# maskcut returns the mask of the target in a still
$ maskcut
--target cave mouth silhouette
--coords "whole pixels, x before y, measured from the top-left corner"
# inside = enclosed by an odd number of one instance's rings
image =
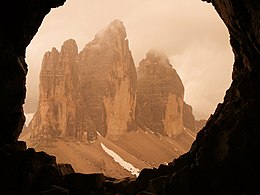
[[[161,164],[165,163],[166,162],[161,162]],[[37,36],[37,35],[38,34],[34,35]],[[182,153],[183,154],[186,152]]]
[[[16,143],[24,122],[22,106],[24,102],[26,90],[25,86],[27,65],[25,61],[25,49],[41,24],[45,15],[54,7],[61,6],[65,2],[61,0],[45,1],[28,1],[22,2],[17,0],[8,4],[7,8],[13,8],[13,3],[19,6],[12,12],[14,17],[9,25],[0,32],[1,38],[1,53],[0,63],[3,70],[1,73],[0,88],[3,93],[0,97],[1,109],[0,121],[3,129],[0,133],[2,159],[0,165],[4,168],[0,176],[3,183],[1,191],[7,194],[37,194],[52,190],[52,192],[78,193],[99,192],[103,190],[111,190],[112,194],[120,193],[127,194],[136,194],[140,192],[158,194],[259,194],[259,182],[255,178],[260,174],[259,141],[260,134],[259,130],[260,90],[259,86],[260,80],[259,73],[260,55],[259,32],[260,2],[252,2],[241,0],[235,2],[230,0],[214,1],[206,0],[211,2],[229,30],[231,43],[235,57],[234,68],[232,76],[233,81],[225,96],[223,104],[219,104],[215,112],[209,119],[205,127],[198,133],[190,151],[186,153],[169,165],[163,165],[156,169],[146,169],[142,170],[139,177],[134,181],[125,180],[120,182],[94,174],[88,175],[73,173],[68,165],[57,165],[55,158],[43,152],[36,152],[32,149],[26,149],[22,143]],[[1,23],[6,24],[6,12],[2,11],[0,15]],[[22,14],[25,9],[27,14]],[[3,5],[2,9],[7,9]]]
[[[160,162],[163,164],[165,162]],[[34,35],[37,36],[37,35],[38,34]],[[184,153],[183,152],[183,154],[184,154]]]

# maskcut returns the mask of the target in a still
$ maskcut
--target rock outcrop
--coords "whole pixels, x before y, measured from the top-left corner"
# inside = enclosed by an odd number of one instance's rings
[[[183,107],[183,123],[184,127],[189,129],[195,132],[197,132],[197,129],[195,117],[194,118],[193,111],[192,106],[191,106],[188,104],[184,102]]]
[[[196,133],[202,129],[206,124],[207,120],[204,119],[196,120],[193,114],[193,110],[192,106],[184,102],[183,109],[183,123],[184,127],[189,129]]]
[[[160,133],[163,135],[172,136],[182,133],[183,129],[183,104],[184,88],[181,80],[177,73],[170,63],[166,55],[158,51],[154,50],[150,50],[146,55],[146,58],[142,60],[139,64],[138,70],[137,99],[137,105],[136,118],[137,122],[141,127],[150,129],[152,131]]]
[[[64,42],[60,52],[55,48],[45,54],[42,62],[42,66],[40,74],[40,82],[39,91],[40,93],[38,107],[37,111],[28,127],[32,133],[32,138],[40,138],[45,136],[49,137],[66,136],[80,138],[89,132],[95,132],[95,129],[87,111],[85,104],[80,92],[79,73],[78,75],[79,69],[77,61],[78,49],[75,41],[71,39]]]
[[[87,44],[83,50],[79,55],[81,91],[96,128],[103,136],[106,136],[112,139],[127,132],[136,129],[136,126],[134,120],[135,116],[136,96],[136,89],[137,75],[133,59],[129,47],[125,28],[120,20],[115,20],[102,30],[96,35],[94,40]]]
[[[40,96],[38,109],[34,117],[29,126],[32,131],[33,137],[52,136],[50,137],[61,136],[81,138],[86,134],[97,131],[103,135],[113,139],[120,135],[137,128],[134,121],[135,116],[136,96],[136,85],[137,79],[136,70],[126,37],[126,30],[121,21],[115,20],[96,35],[94,40],[87,44],[83,50],[78,54],[77,46],[75,41],[71,39],[64,42],[60,53],[54,47],[51,52],[47,52],[44,57],[40,77]]]

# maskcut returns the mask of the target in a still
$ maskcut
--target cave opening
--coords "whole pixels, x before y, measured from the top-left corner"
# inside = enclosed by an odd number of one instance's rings
[[[136,170],[147,168],[158,167],[161,163],[166,164],[189,150],[192,143],[195,139],[197,131],[203,127],[210,114],[212,114],[218,102],[222,100],[226,88],[231,84],[231,68],[226,64],[232,64],[233,56],[228,41],[228,34],[226,29],[210,4],[205,6],[202,2],[194,3],[198,10],[192,12],[185,3],[179,3],[180,8],[188,10],[172,14],[172,9],[166,9],[172,4],[168,1],[155,12],[153,8],[141,13],[139,8],[148,4],[132,3],[128,4],[132,13],[127,12],[127,5],[123,6],[124,14],[116,9],[113,14],[104,12],[107,6],[105,3],[100,9],[104,9],[95,21],[88,20],[83,22],[81,18],[90,18],[98,5],[91,5],[90,14],[83,15],[81,9],[85,9],[84,3],[80,6],[71,2],[66,2],[64,6],[57,9],[48,14],[38,32],[27,49],[26,58],[29,65],[29,73],[27,77],[27,95],[24,107],[27,120],[20,139],[26,141],[28,147],[32,147],[39,151],[44,151],[57,157],[59,163],[66,162],[72,164],[76,171],[84,173],[100,172],[106,169],[111,170],[111,163],[98,157],[93,157],[98,163],[90,168],[82,164],[94,164],[90,161],[79,161],[80,157],[88,160],[88,156],[95,156],[89,150],[85,151],[78,148],[75,156],[76,146],[74,142],[82,142],[82,140],[88,140],[86,147],[90,147],[88,143],[94,143],[100,135],[105,136],[108,128],[107,117],[112,114],[107,114],[108,107],[104,107],[100,110],[90,106],[90,112],[99,114],[83,113],[73,101],[81,101],[77,92],[68,90],[83,88],[93,92],[82,92],[89,98],[95,95],[97,89],[92,87],[103,82],[100,78],[90,75],[93,71],[100,75],[104,74],[99,70],[88,70],[81,67],[69,67],[64,56],[71,55],[68,50],[77,50],[78,55],[84,56],[89,52],[88,45],[94,37],[98,36],[98,31],[115,18],[121,20],[125,29],[126,37],[129,41],[129,50],[131,54],[137,71],[146,51],[152,48],[158,49],[167,56],[170,64],[177,72],[181,80],[180,85],[184,84],[184,90],[181,101],[174,97],[177,103],[176,110],[182,117],[183,122],[173,117],[163,118],[158,113],[166,114],[166,108],[170,107],[173,112],[176,103],[168,101],[168,107],[162,102],[163,106],[151,100],[149,106],[144,106],[140,109],[150,113],[150,117],[139,111],[134,117],[137,124],[129,126],[138,133],[137,125],[140,130],[154,134],[156,138],[144,137],[140,135],[128,135],[118,140],[114,139],[115,146],[127,151],[120,154],[127,157],[128,153],[136,158],[145,158],[140,162],[130,159],[132,163],[136,165]],[[156,78],[165,80],[160,83],[156,82],[152,83],[155,77],[148,84],[154,91],[162,90],[162,94],[143,94],[137,92],[137,96],[143,96],[147,99],[155,97],[162,99],[163,95],[170,93],[167,84],[175,90],[179,86],[171,86],[176,80],[168,81],[161,77]],[[180,128],[176,125],[165,121],[169,120],[184,123],[183,127],[186,135],[170,135],[165,132],[166,128]],[[142,145],[142,139],[154,139],[147,145],[160,145],[152,149]],[[160,139],[166,135],[170,137],[177,137],[175,141],[173,138],[163,140],[169,143],[163,145],[157,142],[156,137]],[[119,177],[132,176],[121,170],[118,175],[108,172],[108,176]],[[94,60],[102,58],[102,50],[96,50],[93,58],[84,60]],[[65,73],[67,68],[72,73],[79,71],[84,73],[77,78],[71,79],[74,75]],[[91,77],[83,87],[75,84],[85,77]],[[36,128],[41,129],[36,137],[27,132],[34,131]],[[40,114],[36,115],[32,126],[27,127],[38,109]],[[68,63],[72,64],[77,62],[80,57],[71,56],[68,58],[77,58]],[[158,154],[162,149],[167,151],[157,157],[153,156],[154,152]],[[60,148],[65,148],[65,142],[68,146],[66,156]],[[67,14],[76,11],[82,14],[76,14],[74,18]],[[131,139],[135,139],[137,143],[126,144],[127,140],[131,143]],[[110,104],[125,104],[126,102],[117,101]],[[165,77],[175,77],[171,73],[167,73]],[[135,19],[142,13],[143,20]],[[83,121],[85,116],[89,120],[86,125]],[[207,25],[214,23],[214,28],[210,29]],[[111,118],[117,123],[123,119]],[[63,137],[61,141],[50,137]],[[69,39],[76,39],[75,44],[70,42]],[[115,92],[111,87],[106,89],[111,94],[111,90]],[[159,6],[154,1],[150,6]],[[77,123],[73,122],[76,118],[82,122]],[[154,62],[156,68],[159,67],[158,62]],[[168,70],[161,69],[161,74]],[[144,89],[146,85],[142,85],[140,90]],[[120,33],[112,35],[120,37]],[[169,144],[177,141],[177,145]],[[99,88],[104,91],[104,85]],[[128,98],[122,94],[122,99]],[[139,105],[146,99],[141,99]],[[85,124],[84,130],[79,130]],[[114,111],[119,108],[111,107]],[[172,30],[171,26],[178,26]],[[101,106],[99,101],[94,102]],[[165,14],[159,16],[164,10]],[[139,75],[146,74],[142,71]],[[95,130],[90,129],[95,125]],[[40,74],[42,68],[42,80]],[[119,128],[125,128],[122,124]],[[62,129],[68,129],[64,133]],[[72,137],[73,143],[69,143]],[[97,154],[102,152],[95,150]],[[94,62],[93,66],[98,66]],[[111,86],[116,84],[111,82]],[[156,121],[153,125],[151,121]],[[164,123],[169,125],[165,127]]]
[[[258,66],[260,62],[259,43],[259,31],[260,3],[240,0],[235,2],[227,0],[219,1],[205,1],[213,4],[215,9],[228,28],[230,35],[230,41],[235,59],[232,77],[233,82],[226,92],[223,103],[219,104],[214,113],[208,120],[206,125],[198,134],[189,151],[168,164],[162,164],[157,168],[142,170],[136,179],[128,178],[120,180],[113,178],[107,177],[100,173],[87,174],[75,173],[71,165],[56,162],[56,158],[44,152],[37,152],[32,148],[26,148],[25,142],[17,141],[25,120],[22,107],[24,103],[26,91],[25,85],[26,81],[27,65],[25,61],[25,50],[40,26],[44,18],[51,10],[64,4],[64,0],[47,1],[43,0],[33,1],[28,0],[20,1],[16,0],[11,2],[5,2],[0,13],[0,22],[5,27],[0,32],[0,46],[1,50],[0,57],[1,72],[0,83],[1,97],[0,95],[1,110],[0,153],[1,157],[0,166],[3,167],[0,177],[1,183],[1,192],[5,194],[125,194],[133,195],[138,194],[255,194],[259,194],[259,186],[255,176],[260,175],[259,160],[259,109],[259,70]],[[157,61],[151,65],[156,66],[163,62],[167,64],[165,68],[172,68],[168,59],[163,56],[158,59],[158,52],[151,50],[138,68],[144,68],[149,60],[157,58]],[[70,57],[77,52],[74,40],[69,39],[63,49],[65,58]],[[97,49],[96,43],[106,44],[107,31],[111,33],[111,27],[97,35],[91,46]],[[124,31],[122,37],[118,39],[113,36],[109,41],[114,43],[115,47],[125,48],[127,42]],[[123,84],[122,72],[112,72],[111,76],[116,76],[117,79],[109,79]],[[101,143],[101,148],[115,158],[110,145]],[[54,55],[60,53],[54,47],[52,53],[46,53],[46,59],[56,59]],[[124,29],[121,22],[117,20],[111,25],[117,29]],[[105,89],[106,95],[105,104],[110,108],[109,99],[116,100],[116,97],[110,98],[109,94]],[[170,98],[176,102],[181,96],[176,94]],[[68,127],[72,124],[71,117],[74,115],[69,114]],[[112,94],[117,94],[117,88],[112,88]],[[135,169],[125,162],[132,172]],[[78,134],[77,130],[64,133],[74,133]],[[68,59],[60,64],[65,66]],[[127,123],[131,128],[135,128],[131,123]],[[162,89],[159,94],[166,94]],[[60,111],[58,106],[54,112]],[[116,60],[120,55],[113,56]],[[60,69],[56,72],[62,75]],[[110,82],[104,86],[111,86]],[[130,56],[129,61],[134,63]],[[78,77],[69,77],[73,80]],[[101,162],[101,168],[105,162]],[[69,141],[64,139],[65,144]],[[175,104],[177,111],[179,107]],[[157,112],[161,110],[156,107]],[[118,162],[122,160],[117,157]],[[59,77],[58,81],[63,79]],[[49,148],[53,148],[50,144]]]

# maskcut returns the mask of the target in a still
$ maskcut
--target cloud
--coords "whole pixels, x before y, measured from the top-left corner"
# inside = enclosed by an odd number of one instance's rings
[[[233,57],[230,53],[230,48],[220,49],[218,46],[211,42],[205,41],[203,42],[195,41],[188,47],[187,47],[185,51],[178,55],[172,56],[170,59],[174,67],[179,74],[182,80],[185,87],[185,101],[193,107],[195,114],[198,118],[208,118],[211,113],[212,115],[217,105],[217,103],[221,103],[225,94],[226,89],[230,86],[231,80],[231,75],[232,69]]]

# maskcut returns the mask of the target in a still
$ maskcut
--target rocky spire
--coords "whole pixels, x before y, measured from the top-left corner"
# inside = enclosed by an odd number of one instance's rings
[[[34,116],[32,121],[29,125],[29,129],[31,129],[34,137],[39,138],[42,136],[67,136],[80,138],[84,133],[84,131],[93,131],[93,127],[88,119],[87,111],[82,96],[81,98],[78,71],[78,65],[77,61],[78,49],[75,40],[70,39],[64,42],[59,53],[55,47],[50,52],[46,52],[42,62],[42,67],[40,75],[40,87],[39,91],[40,93],[38,110]]]
[[[176,71],[172,67],[167,56],[163,53],[155,50],[151,50],[146,54],[146,58],[142,60],[139,64],[138,72],[137,99],[137,109],[136,116],[138,123],[144,127],[156,132],[169,136],[176,135],[182,132],[183,128],[183,121],[182,117],[183,113],[183,104],[184,88],[181,80]]]
[[[96,35],[94,40],[87,44],[79,56],[80,71],[81,89],[84,99],[89,109],[97,130],[102,134],[112,138],[134,129],[136,128],[134,123],[136,99],[136,87],[137,77],[134,62],[129,48],[128,41],[126,38],[126,31],[122,22],[118,20],[115,20]]]
[[[122,21],[115,19],[117,20],[112,21],[109,25],[97,33],[95,37],[94,41],[99,43],[100,44],[109,44],[111,47],[121,49],[119,50],[123,50],[124,48],[125,43],[127,35],[125,26],[124,26]]]

